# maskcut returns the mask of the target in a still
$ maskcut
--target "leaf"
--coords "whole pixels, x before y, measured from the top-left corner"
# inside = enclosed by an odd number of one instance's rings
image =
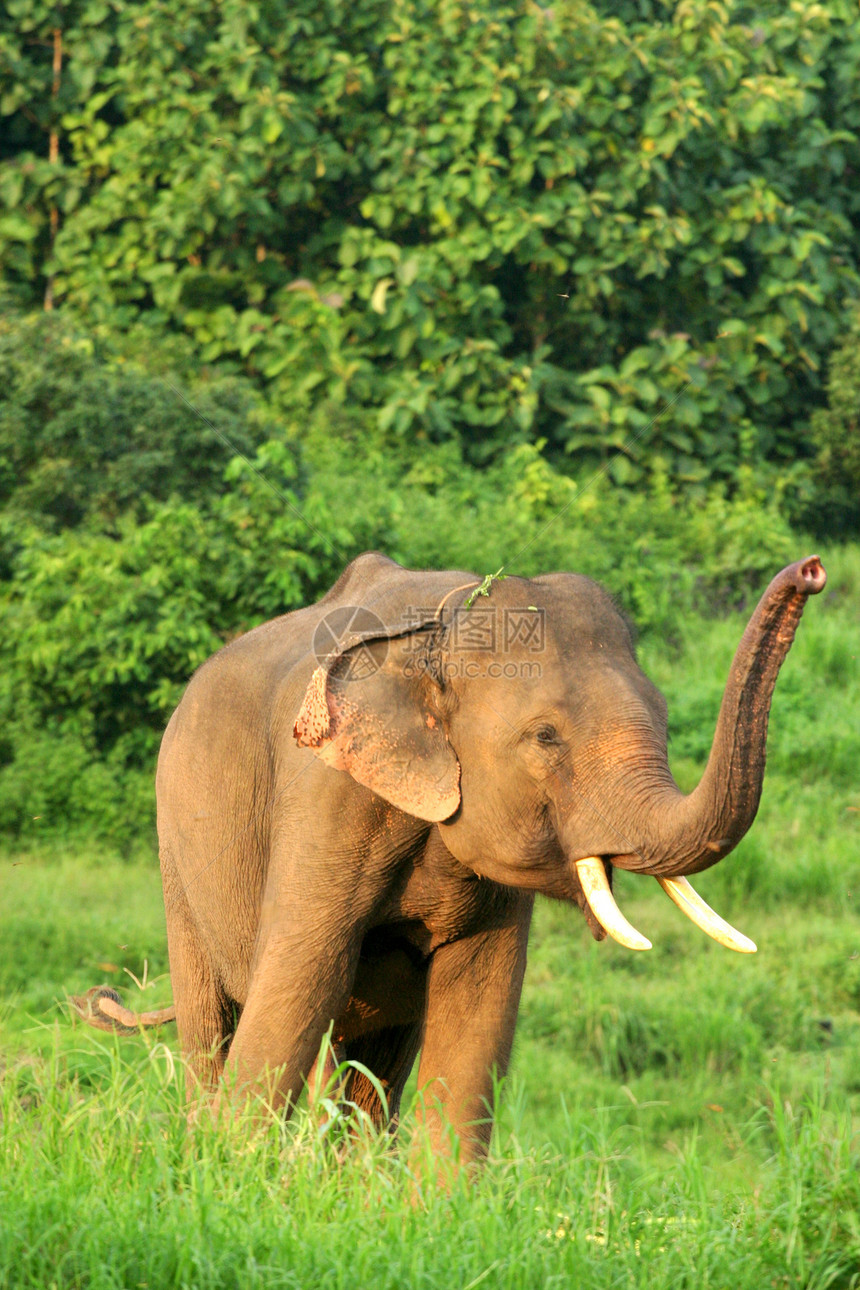
[[[394,279],[389,276],[378,281],[373,290],[370,301],[370,306],[373,311],[381,315],[385,313],[386,309],[386,299],[389,289],[394,283]]]
[[[38,228],[35,222],[13,212],[0,217],[0,239],[28,242],[34,240],[38,234]]]

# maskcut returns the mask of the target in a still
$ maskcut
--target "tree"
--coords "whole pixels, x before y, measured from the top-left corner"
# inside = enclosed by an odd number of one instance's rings
[[[669,7],[639,3],[536,6],[529,0],[398,0],[258,1],[151,0],[116,8],[98,0],[51,7],[42,0],[14,0],[24,36],[3,38],[14,76],[1,108],[11,119],[15,150],[0,167],[7,222],[0,222],[0,260],[12,291],[39,301],[50,278],[55,300],[116,332],[142,320],[157,332],[189,336],[201,360],[240,366],[287,414],[332,402],[360,408],[393,439],[457,440],[478,464],[517,442],[544,440],[548,454],[577,468],[604,463],[618,482],[637,482],[656,456],[687,486],[734,477],[745,461],[790,462],[806,448],[801,429],[821,397],[821,370],[857,290],[860,38],[850,0],[756,7],[692,0]],[[64,59],[59,98],[53,94],[51,33],[62,17]],[[47,165],[45,130],[59,130],[58,164]],[[51,208],[60,211],[56,239],[49,238]]]

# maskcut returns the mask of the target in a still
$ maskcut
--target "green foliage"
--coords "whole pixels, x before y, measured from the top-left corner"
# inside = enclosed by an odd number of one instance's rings
[[[468,468],[453,445],[412,455],[409,464],[391,452],[373,448],[340,417],[334,435],[318,420],[302,436],[304,454],[315,488],[321,490],[347,530],[358,532],[363,523],[365,537],[405,564],[415,568],[454,567],[482,574],[500,569],[529,577],[556,568],[585,572],[608,586],[644,633],[676,638],[685,615],[700,609],[709,614],[750,606],[781,566],[797,556],[797,541],[782,518],[779,494],[768,495],[745,471],[739,490],[731,500],[717,487],[704,500],[677,493],[659,468],[637,490],[615,490],[601,473],[583,474],[581,484],[555,470],[541,454],[542,445],[521,444],[481,472]],[[360,441],[364,458],[359,471],[351,464]],[[366,529],[367,517],[374,516],[375,531]]]
[[[0,829],[98,827],[128,837],[151,817],[144,790],[160,732],[193,667],[234,633],[319,596],[358,551],[377,546],[407,564],[530,573],[554,566],[585,570],[609,584],[648,638],[678,643],[686,613],[746,606],[797,548],[784,522],[805,446],[796,432],[819,397],[817,370],[843,324],[856,273],[857,34],[847,1],[747,10],[703,0],[678,5],[572,6],[371,0],[348,4],[201,3],[11,0],[0,49],[9,73],[0,106],[7,129],[0,155],[0,255],[6,299],[41,300],[47,284],[64,317],[0,322],[0,606],[9,630],[0,646]]]
[[[10,318],[0,323],[0,374],[7,397],[0,408],[0,602],[6,628],[0,645],[0,830],[37,834],[92,828],[116,839],[130,839],[152,820],[151,776],[160,735],[192,671],[232,635],[268,617],[305,603],[333,581],[343,564],[326,532],[337,527],[324,508],[311,506],[305,521],[296,450],[284,440],[265,449],[260,465],[277,461],[278,486],[268,489],[248,458],[234,456],[235,451],[254,453],[266,427],[264,412],[243,382],[202,378],[191,388],[144,374],[54,318]],[[225,488],[223,477],[234,460],[242,479]]]
[[[0,326],[0,364],[9,396],[0,414],[0,444],[10,465],[0,506],[0,606],[7,629],[0,643],[0,831],[27,836],[90,829],[118,840],[131,838],[152,823],[151,777],[161,733],[192,672],[229,638],[267,619],[317,599],[333,584],[349,559],[366,549],[383,549],[409,567],[460,567],[481,574],[501,568],[527,576],[552,567],[586,571],[608,585],[635,618],[644,636],[677,641],[687,613],[747,605],[797,550],[773,500],[764,496],[749,477],[732,501],[716,489],[704,503],[677,496],[661,471],[635,492],[612,491],[604,479],[585,476],[582,488],[547,464],[538,445],[523,444],[479,472],[466,464],[456,443],[393,452],[385,431],[368,432],[364,415],[323,404],[304,426],[295,421],[274,429],[271,415],[238,380],[179,385],[173,376],[148,377],[113,350],[103,359],[90,342],[61,321],[9,319]],[[39,364],[38,349],[67,360]],[[253,454],[233,458],[224,440]]]
[[[0,383],[5,394],[0,407],[0,508],[15,520],[36,519],[47,528],[75,527],[86,520],[108,531],[125,512],[142,519],[148,499],[185,498],[218,491],[227,464],[236,454],[251,454],[262,433],[261,410],[248,385],[222,378],[200,380],[187,392],[161,377],[151,377],[129,366],[113,348],[73,329],[65,320],[51,314],[26,318],[15,316],[0,319]]]
[[[845,324],[846,298],[857,291],[860,37],[850,0],[757,6],[690,0],[678,5],[532,5],[529,0],[461,0],[256,1],[107,4],[102,0],[9,0],[15,22],[0,38],[9,78],[0,106],[9,138],[0,165],[0,259],[9,292],[22,301],[40,300],[48,280],[54,300],[115,332],[142,318],[154,334],[188,336],[202,361],[230,362],[256,378],[287,415],[331,402],[360,409],[395,442],[458,440],[470,461],[483,462],[511,443],[541,439],[560,461],[605,463],[618,484],[640,482],[660,455],[673,480],[694,488],[753,462],[789,463],[804,452],[802,427],[819,398],[823,361]],[[55,83],[52,68],[57,31],[63,64]],[[58,160],[47,160],[53,133]]]
[[[263,619],[313,600],[321,578],[333,581],[329,540],[311,534],[298,514],[276,497],[277,506],[254,505],[239,492],[200,506],[174,501],[151,505],[147,519],[138,526],[128,516],[118,524],[116,534],[63,532],[54,536],[36,528],[17,534],[11,576],[1,590],[5,623],[0,701],[6,764],[0,768],[0,827],[22,829],[34,815],[41,821],[37,830],[75,828],[83,819],[112,835],[127,836],[141,827],[140,793],[123,805],[125,770],[152,769],[162,730],[192,671],[231,636]],[[59,777],[30,782],[30,769],[46,741],[55,746],[41,773],[56,769]],[[81,763],[95,758],[105,763],[92,773],[103,788],[93,793],[93,777],[81,779]],[[45,792],[53,795],[50,811],[39,803]],[[151,818],[152,802],[146,802],[144,819]]]
[[[827,386],[828,406],[814,413],[811,422],[811,440],[817,452],[815,467],[817,489],[811,514],[807,517],[816,530],[822,532],[856,532],[860,526],[860,330],[855,323],[853,330],[833,353],[829,367]]]

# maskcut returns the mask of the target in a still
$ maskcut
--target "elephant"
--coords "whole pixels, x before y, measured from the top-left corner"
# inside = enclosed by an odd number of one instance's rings
[[[827,578],[817,555],[789,565],[771,581],[751,617],[731,665],[706,770],[692,793],[682,794],[668,768],[666,700],[638,667],[632,629],[605,589],[588,577],[571,573],[483,579],[464,571],[412,571],[373,551],[355,558],[321,601],[255,628],[223,647],[194,674],[164,734],[156,776],[158,831],[174,1009],[137,1017],[103,987],[90,992],[85,1009],[95,1024],[123,1029],[175,1016],[191,1083],[227,1109],[260,1095],[288,1115],[311,1073],[327,1032],[351,1062],[343,1096],[379,1124],[397,1115],[403,1087],[419,1053],[420,1113],[434,1149],[444,1154],[454,1141],[462,1163],[480,1162],[489,1147],[493,1083],[508,1067],[522,987],[533,898],[539,893],[578,905],[595,939],[609,935],[635,951],[651,945],[623,916],[612,894],[613,872],[621,868],[654,877],[684,912],[725,946],[748,953],[756,947],[699,899],[687,878],[724,858],[748,831],[760,803],[770,698],[808,596],[821,591]],[[373,1073],[386,1092],[386,1107],[361,1065]]]

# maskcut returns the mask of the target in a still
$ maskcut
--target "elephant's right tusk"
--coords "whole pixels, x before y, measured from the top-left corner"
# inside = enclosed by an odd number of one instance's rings
[[[652,948],[651,943],[632,926],[621,912],[612,894],[603,861],[598,857],[586,857],[575,862],[576,871],[587,901],[596,919],[610,936],[625,947],[636,950],[646,950]]]
[[[659,883],[674,902],[688,917],[708,935],[726,947],[744,953],[755,953],[757,948],[754,942],[735,929],[718,915],[698,894],[684,876],[677,878],[657,878]]]

